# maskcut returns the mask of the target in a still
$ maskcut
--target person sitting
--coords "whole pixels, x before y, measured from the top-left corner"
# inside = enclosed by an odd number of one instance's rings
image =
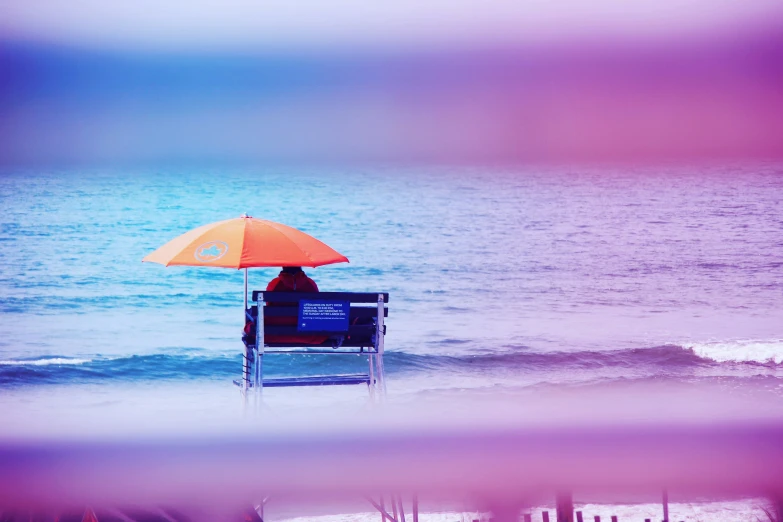
[[[289,267],[283,267],[278,276],[268,283],[266,292],[300,292],[313,293],[320,292],[317,285],[298,265]],[[316,335],[265,335],[265,343],[284,343],[317,345],[323,343],[328,337]],[[298,314],[289,316],[265,316],[264,326],[296,326],[298,322]],[[248,341],[255,342],[255,317],[250,317],[245,329],[245,333]],[[295,307],[296,303],[275,302],[266,304],[269,306],[280,306]]]
[[[319,292],[317,284],[305,274],[301,267],[296,266],[290,267],[282,267],[281,273],[267,285],[266,291],[274,292],[278,291],[289,292]]]

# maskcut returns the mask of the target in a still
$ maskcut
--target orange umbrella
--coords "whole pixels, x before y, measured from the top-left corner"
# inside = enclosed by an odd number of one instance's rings
[[[219,267],[226,268],[245,269],[245,308],[247,308],[247,267],[296,266],[314,267],[329,264],[349,261],[346,257],[322,242],[292,227],[266,220],[257,219],[244,215],[238,218],[221,221],[196,228],[170,241],[145,257],[141,261],[158,263],[167,266],[177,265]]]
[[[324,243],[292,227],[266,220],[257,219],[244,215],[242,217],[221,221],[196,228],[170,241],[145,257],[142,261],[159,263],[168,266],[175,265],[219,267],[240,269],[250,267],[295,266],[315,267],[333,263],[348,262],[347,258]]]

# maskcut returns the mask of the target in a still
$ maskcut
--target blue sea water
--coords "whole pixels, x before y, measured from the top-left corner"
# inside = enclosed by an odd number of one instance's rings
[[[0,390],[42,389],[48,386],[109,386],[114,384],[213,381],[229,387],[241,367],[242,273],[237,270],[170,267],[141,263],[142,257],[173,237],[199,225],[246,213],[301,228],[349,256],[351,263],[308,270],[323,290],[390,291],[386,362],[390,389],[415,393],[437,388],[572,386],[656,380],[715,383],[783,392],[783,167],[774,164],[730,167],[672,167],[642,170],[582,168],[352,168],[346,169],[266,168],[91,169],[4,171],[0,181]],[[272,375],[352,369],[353,359],[314,356],[295,360],[280,354],[266,365]],[[273,269],[251,269],[249,286],[260,289],[278,272]]]
[[[79,434],[146,421],[151,413],[178,424],[182,410],[209,425],[231,425],[240,415],[239,395],[230,382],[241,374],[243,274],[237,270],[170,267],[142,263],[140,259],[163,243],[196,226],[246,213],[301,228],[348,256],[350,263],[307,270],[323,290],[386,291],[391,294],[385,357],[389,400],[416,403],[436,397],[441,410],[475,395],[531,404],[552,391],[608,391],[611,402],[633,390],[653,388],[658,401],[670,408],[695,390],[708,398],[685,412],[688,417],[708,403],[713,414],[734,397],[744,398],[737,410],[758,403],[758,411],[781,412],[783,395],[783,165],[771,164],[728,167],[588,168],[238,168],[4,170],[0,180],[0,436],[34,436],[68,424]],[[352,357],[275,355],[266,357],[265,371],[276,376],[361,370],[363,361]],[[362,407],[366,391],[274,390],[265,399],[272,409],[346,401]],[[735,504],[683,504],[672,507],[688,520],[759,516],[759,500]],[[263,288],[278,270],[251,269],[250,289]],[[638,518],[654,512],[652,506],[624,508]]]

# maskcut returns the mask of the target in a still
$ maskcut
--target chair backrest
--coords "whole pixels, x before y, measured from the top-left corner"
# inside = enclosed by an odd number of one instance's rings
[[[383,316],[388,317],[388,293],[319,292],[315,293],[253,291],[251,300],[257,304],[251,309],[251,314],[257,317],[257,305],[261,301],[265,302],[263,328],[266,347],[304,347],[377,347],[376,331],[379,311],[379,300],[382,296]]]

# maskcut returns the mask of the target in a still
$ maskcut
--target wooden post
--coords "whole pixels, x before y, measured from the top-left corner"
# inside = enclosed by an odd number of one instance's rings
[[[668,492],[665,488],[663,491],[663,496],[662,500],[663,506],[663,522],[668,522],[669,518],[668,499]]]
[[[398,503],[400,520],[402,522],[406,522],[406,517],[405,517],[403,500],[402,495],[398,495],[398,499],[399,505]]]
[[[576,514],[577,522],[583,522],[583,515],[581,511],[577,511]]]
[[[548,511],[544,511],[543,510],[542,515],[543,522],[549,522],[549,513]]]
[[[614,515],[612,516],[611,517],[611,522],[618,522],[618,517]]]
[[[783,520],[783,492],[779,491],[774,494],[769,496],[770,508],[770,513],[775,520],[779,521]]]
[[[368,496],[365,497],[367,501],[377,509],[381,515],[381,521],[384,522],[388,520],[390,522],[397,522],[396,518],[393,518],[385,509],[384,501],[384,497],[382,494],[380,498],[380,503],[375,502],[372,497]]]
[[[573,498],[571,492],[561,492],[556,495],[556,516],[557,522],[573,522],[574,518],[574,513]],[[578,522],[582,522],[581,517]]]
[[[600,522],[600,516],[596,515],[595,517],[594,515],[594,522]]]

